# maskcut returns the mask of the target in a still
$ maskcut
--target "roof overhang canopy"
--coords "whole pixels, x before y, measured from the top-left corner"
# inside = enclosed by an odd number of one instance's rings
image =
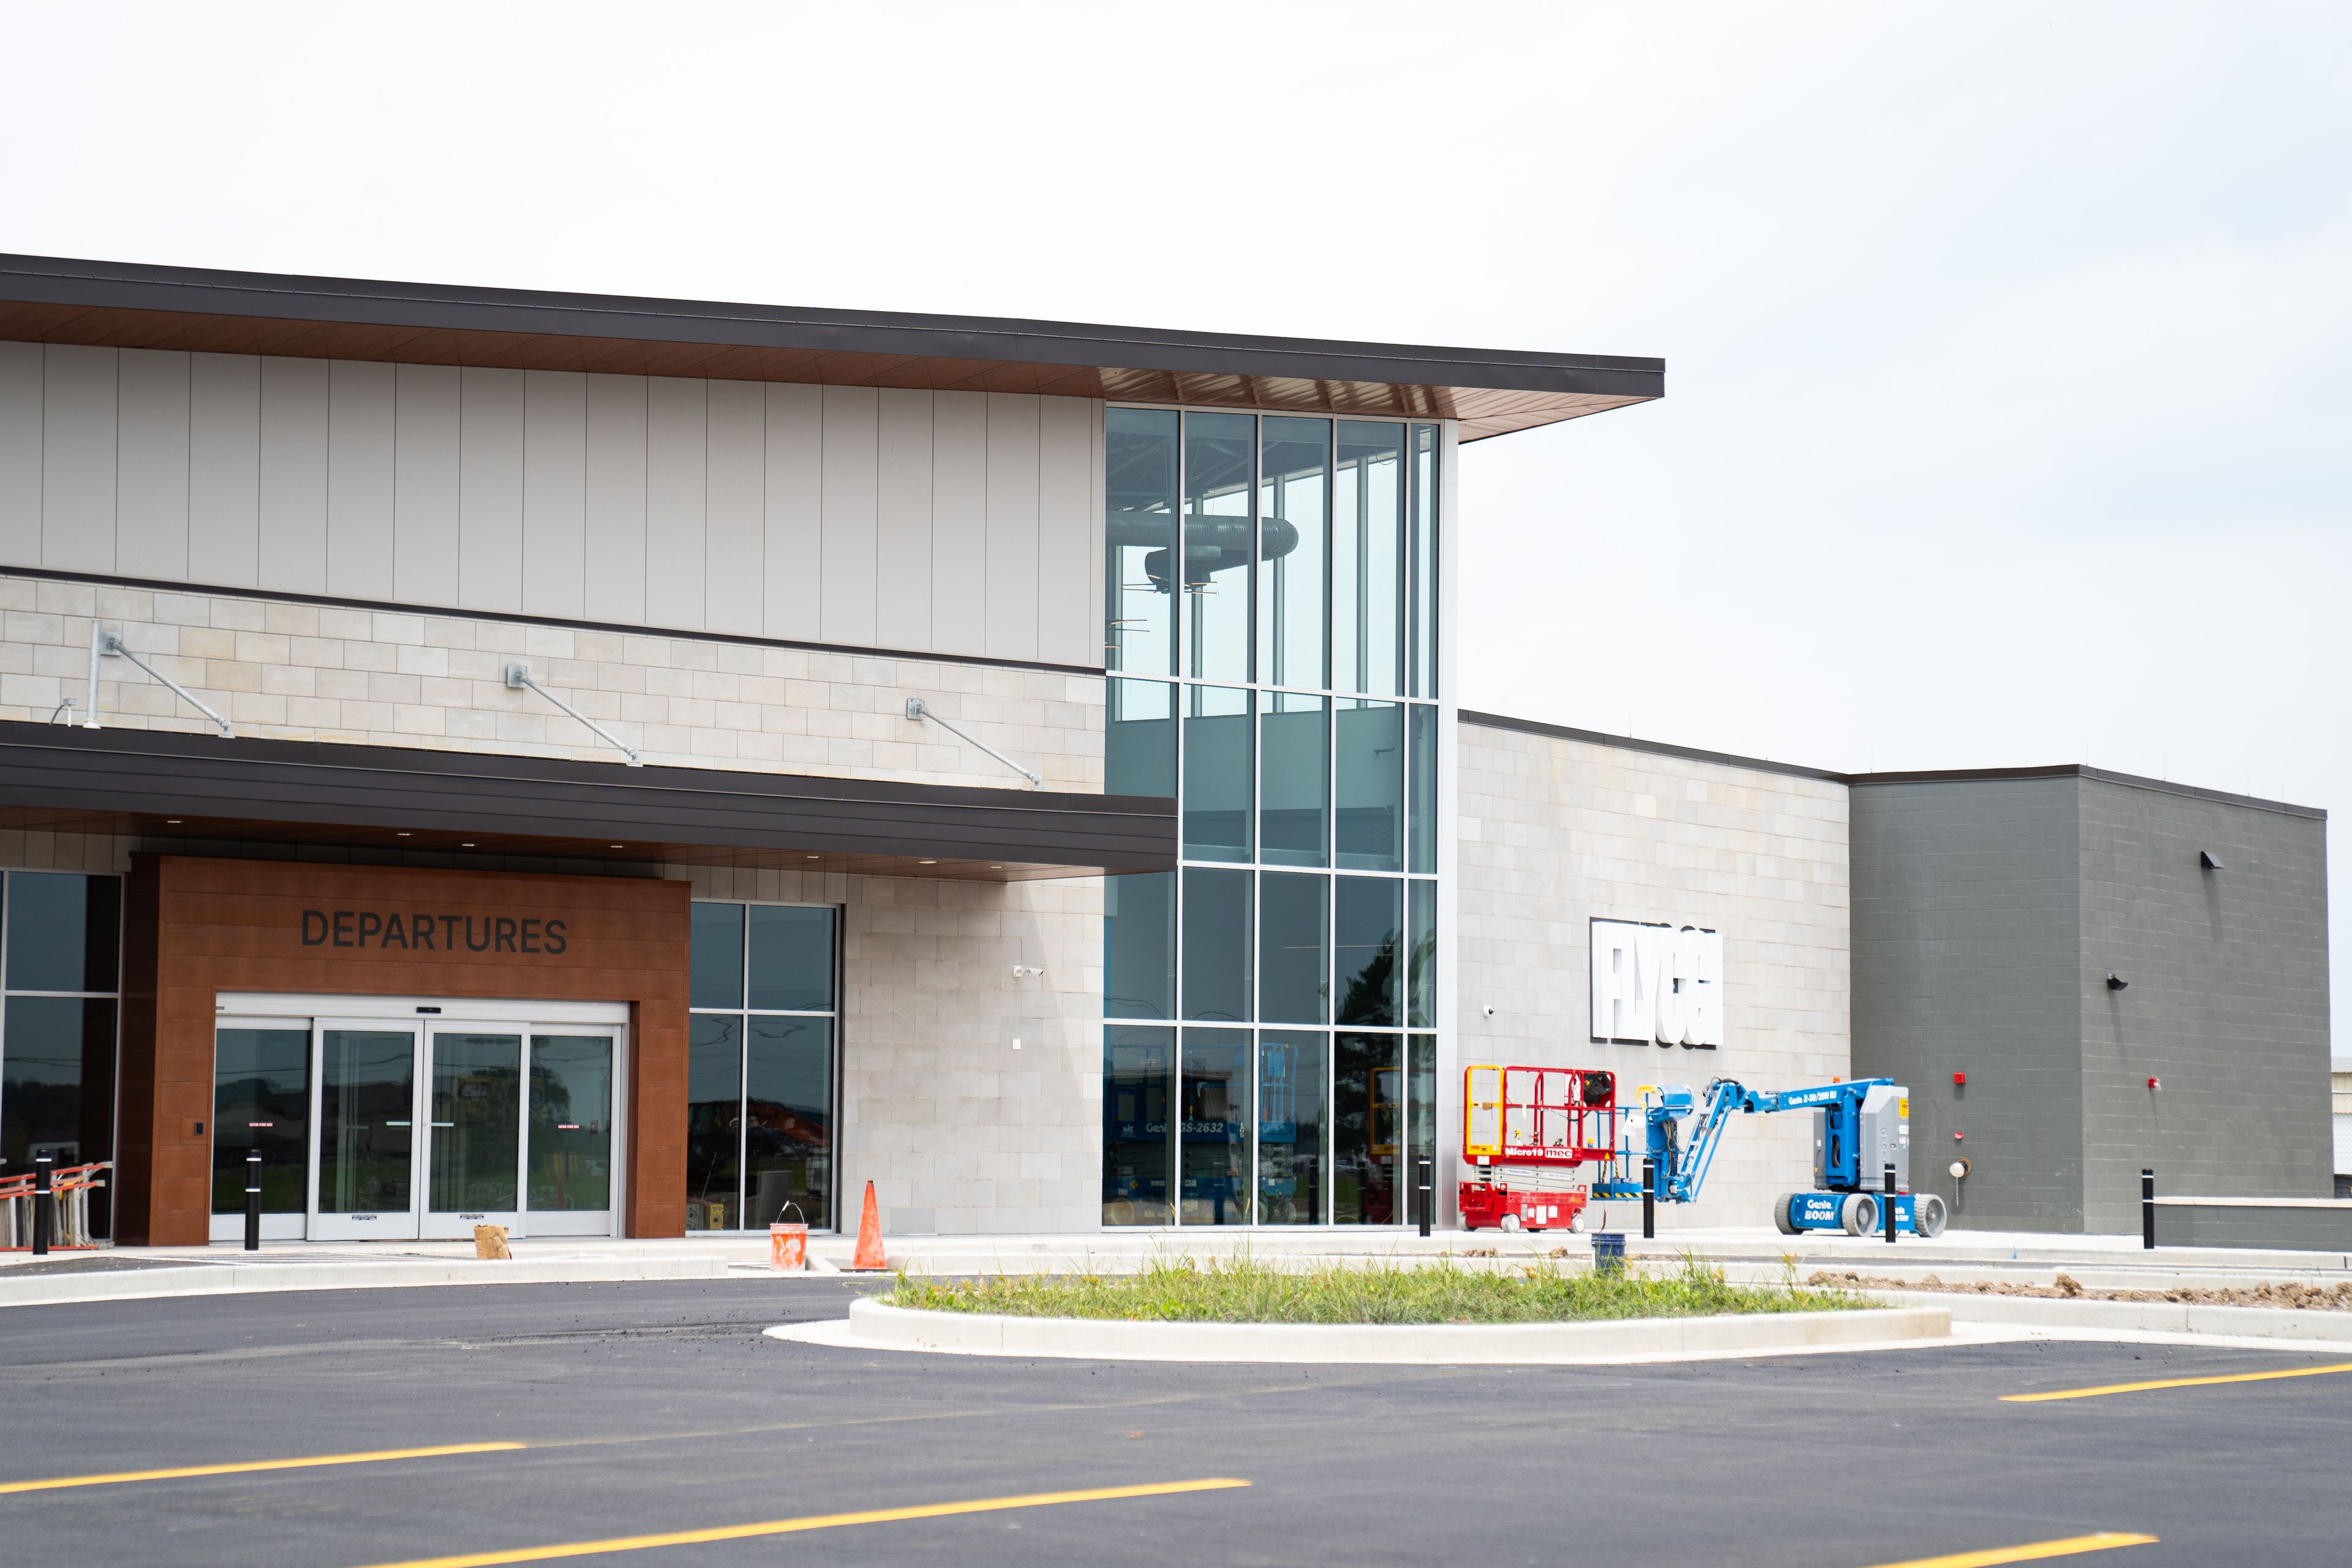
[[[989,391],[1388,417],[1454,418],[1466,441],[1570,419],[1664,396],[1662,359],[1460,349],[1142,329],[1010,319],[836,310],[304,277],[0,255],[0,341],[930,390]]]

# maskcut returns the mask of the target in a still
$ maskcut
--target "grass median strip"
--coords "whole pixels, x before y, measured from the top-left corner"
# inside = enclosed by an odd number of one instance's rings
[[[1164,1496],[1248,1487],[1249,1481],[1223,1477],[1187,1480],[1012,1496],[819,1515],[744,1524],[444,1556],[370,1565],[373,1568],[495,1568],[500,1565],[795,1533],[864,1524],[903,1521],[1077,1503]]]
[[[1244,1256],[1233,1260],[1153,1259],[1139,1273],[998,1276],[961,1281],[899,1279],[886,1302],[902,1308],[971,1313],[1121,1321],[1323,1324],[1497,1324],[1807,1311],[1874,1307],[1881,1303],[1847,1290],[1729,1284],[1721,1272],[1687,1258],[1675,1268],[1653,1273],[1634,1266],[1610,1275],[1539,1259],[1490,1269],[1446,1260],[1416,1267],[1397,1265],[1287,1267]]]
[[[0,1494],[16,1493],[181,1479],[296,1469],[517,1450],[527,1447],[522,1442],[500,1441],[249,1461],[96,1474],[0,1483]]]
[[[2134,1545],[2157,1543],[2158,1539],[2151,1535],[2105,1531],[2088,1535],[1878,1565],[1878,1568],[1998,1568],[2001,1565],[2083,1554]]]
[[[2347,1373],[2352,1373],[2352,1362],[2325,1365],[2231,1374],[2220,1374],[2128,1383],[2064,1390],[2000,1396],[2003,1402],[2019,1403],[2053,1402],[2166,1389],[2271,1381]]]

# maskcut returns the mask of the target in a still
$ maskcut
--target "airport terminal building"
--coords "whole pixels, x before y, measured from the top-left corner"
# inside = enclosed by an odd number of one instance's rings
[[[1402,1226],[1414,1157],[1461,1173],[1463,1068],[1477,1062],[1609,1068],[1626,1085],[1730,1077],[1771,1089],[1877,1073],[1912,1085],[1914,1138],[1971,1161],[1949,1192],[1956,1226],[2114,1229],[2118,1173],[2153,1160],[2221,1192],[2324,1197],[2330,1183],[2323,813],[2082,768],[1859,777],[1462,710],[1453,681],[1459,446],[1663,396],[1662,362],[409,285],[0,256],[0,1179],[40,1156],[115,1166],[91,1228],[122,1245],[191,1245],[239,1231],[247,1152],[262,1152],[267,1232],[286,1238],[680,1235],[842,1223],[870,1180],[894,1233],[1085,1233],[1106,1226]],[[1752,1225],[1811,1167],[1804,1118],[1736,1128],[1701,1202],[1665,1223]],[[2249,1116],[2264,1119],[2266,1158],[2234,1157]]]

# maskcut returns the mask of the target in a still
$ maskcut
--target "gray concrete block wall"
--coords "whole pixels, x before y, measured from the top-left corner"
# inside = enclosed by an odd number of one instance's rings
[[[1946,1196],[1955,1228],[2079,1231],[2082,1227],[2083,1173],[2077,780],[2067,778],[1953,780],[1854,784],[1852,791],[1853,907],[1853,1071],[1857,1077],[1890,1077],[1912,1089],[1913,1184]],[[1960,1154],[1972,1165],[1964,1181],[1946,1173]],[[1968,1086],[1955,1089],[1953,1073],[1967,1073]]]
[[[1789,1089],[1850,1075],[1846,787],[1837,781],[1465,722],[1458,728],[1455,828],[1458,845],[1456,1035],[1459,1063],[1608,1068],[1626,1100],[1638,1084],[1686,1084],[1696,1091],[1720,1075],[1765,1089]],[[1724,1046],[1713,1050],[1591,1040],[1589,922],[1594,918],[1699,924],[1724,933]],[[1810,1184],[1811,1116],[1784,1114],[1732,1119],[1699,1203],[1661,1209],[1660,1231],[1767,1224],[1773,1197]],[[1638,1205],[1609,1205],[1612,1226],[1639,1225]],[[1444,1146],[1458,1149],[1458,1124],[1440,1133]]]
[[[2088,778],[2080,784],[2084,963],[2081,992],[2086,1224],[2093,1231],[2137,1228],[2140,1169],[2152,1164],[2166,1194],[2319,1199],[2332,1196],[2325,819]],[[2200,867],[2200,849],[2223,862],[2218,870]],[[2129,983],[2118,992],[2105,984],[2109,971]]]

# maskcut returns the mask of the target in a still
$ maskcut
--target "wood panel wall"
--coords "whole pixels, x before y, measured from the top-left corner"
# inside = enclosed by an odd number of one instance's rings
[[[929,653],[1096,666],[1102,662],[1102,404],[1087,399],[267,357],[0,342],[0,565]]]
[[[116,1234],[122,1245],[200,1246],[209,1238],[212,1118],[214,1024],[218,992],[589,1000],[629,1003],[632,1023],[627,1060],[625,1232],[639,1237],[683,1235],[690,886],[681,881],[142,855],[135,856],[128,891]],[[451,951],[305,942],[305,910],[440,915],[517,922],[514,950]],[[526,952],[520,934],[522,921],[564,921],[562,952]]]

